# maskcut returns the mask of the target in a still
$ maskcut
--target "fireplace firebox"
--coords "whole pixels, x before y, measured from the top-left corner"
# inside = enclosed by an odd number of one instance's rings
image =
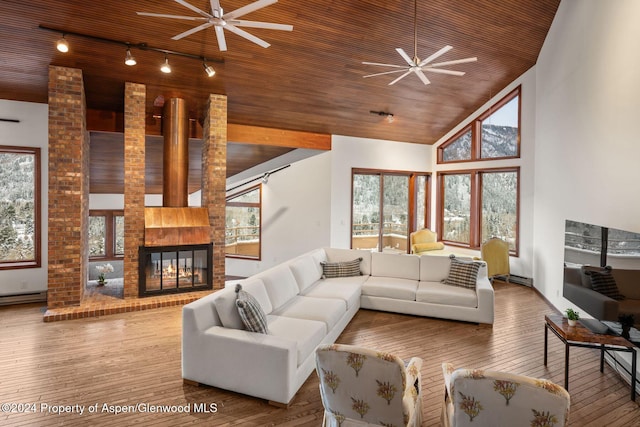
[[[212,245],[208,244],[169,246],[139,246],[139,297],[154,296],[164,294],[206,290],[213,288]]]

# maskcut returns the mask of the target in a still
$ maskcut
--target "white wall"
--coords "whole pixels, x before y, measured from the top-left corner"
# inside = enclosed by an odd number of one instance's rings
[[[509,167],[520,166],[519,256],[510,258],[511,273],[533,278],[533,220],[536,132],[535,128],[536,116],[536,71],[533,67],[490,99],[467,119],[454,128],[434,144],[433,160],[432,164],[434,184],[439,171],[461,170],[477,168]],[[489,161],[467,162],[463,164],[437,164],[437,148],[448,140],[505,96],[515,89],[520,84],[521,89],[521,158],[513,159]],[[479,251],[475,250],[456,249],[456,252],[467,253],[474,256],[480,256]],[[432,229],[436,231],[437,215],[436,210],[432,208]],[[436,206],[437,191],[432,191],[432,206]]]
[[[330,175],[331,183],[331,236],[330,243],[331,247],[350,248],[351,226],[351,178],[352,168],[362,168],[407,171],[430,171],[431,167],[433,151],[432,147],[428,145],[395,142],[334,135],[332,139],[332,147],[331,154],[332,158]],[[389,126],[401,126],[401,122],[395,122]]]
[[[533,265],[537,288],[555,305],[562,310],[570,305],[561,297],[565,219],[569,219],[636,232],[640,232],[640,200],[638,186],[640,179],[640,152],[638,121],[640,114],[640,27],[637,22],[640,15],[640,3],[636,0],[618,0],[612,3],[593,0],[563,0],[542,48],[536,68],[536,130]]]
[[[227,258],[226,263],[226,275],[248,276],[318,247],[329,246],[331,194],[330,190],[332,157],[330,151],[291,164],[291,166],[270,176],[267,183],[262,185],[262,236],[261,261],[255,261]]]
[[[0,117],[20,120],[20,123],[0,122],[0,145],[36,147],[40,147],[41,163],[41,255],[42,267],[36,268],[5,270],[0,270],[0,295],[16,294],[43,291],[47,290],[48,241],[47,237],[48,229],[48,105],[4,100],[0,100]]]

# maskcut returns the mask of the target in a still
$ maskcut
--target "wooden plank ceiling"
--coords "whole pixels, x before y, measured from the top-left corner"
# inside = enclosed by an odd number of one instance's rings
[[[414,52],[413,1],[283,0],[247,15],[243,19],[294,25],[293,32],[246,28],[272,45],[265,49],[226,31],[228,51],[220,53],[212,27],[175,41],[170,38],[198,24],[194,21],[138,16],[137,11],[193,16],[194,12],[171,0],[106,0],[98,2],[75,0],[3,0],[0,4],[0,98],[46,103],[49,64],[83,69],[88,109],[123,112],[124,81],[146,84],[148,116],[159,113],[153,100],[177,96],[187,99],[191,118],[201,121],[207,97],[211,92],[228,96],[228,122],[235,124],[431,144],[524,72],[534,65],[560,0],[435,0],[417,3],[417,55],[423,59],[448,44],[454,48],[438,59],[444,61],[476,56],[479,61],[447,67],[466,72],[465,77],[428,73],[431,84],[425,86],[412,74],[392,86],[387,85],[396,75],[367,78],[361,76],[390,69],[361,64],[365,61],[403,65],[395,48],[401,47],[412,57]],[[213,78],[206,77],[200,60],[168,55],[173,72],[167,75],[158,70],[164,59],[162,53],[132,49],[138,63],[134,68],[124,65],[125,47],[68,34],[70,53],[62,54],[53,47],[60,34],[39,28],[39,26],[160,48],[209,58],[217,73]],[[220,0],[226,13],[248,4],[250,0]],[[393,124],[369,111],[382,111],[394,114]],[[207,0],[189,0],[200,9],[211,10]]]

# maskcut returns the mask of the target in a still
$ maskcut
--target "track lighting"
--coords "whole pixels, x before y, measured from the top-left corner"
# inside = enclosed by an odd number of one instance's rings
[[[127,48],[126,54],[125,61],[124,61],[127,66],[132,66],[136,65],[137,62],[131,53],[130,48]]]
[[[163,64],[160,69],[163,73],[171,73],[171,68],[168,62],[168,59],[166,55],[165,54],[165,59]]]
[[[66,39],[65,40],[65,35],[63,34],[61,39],[58,40],[56,44],[56,47],[58,51],[65,53],[69,51],[69,45]]]
[[[212,66],[206,64],[206,62],[203,62],[203,67],[208,77],[213,77],[216,73]]]
[[[138,43],[122,40],[117,40],[69,31],[59,28],[55,28],[39,25],[40,29],[54,32],[62,36],[56,43],[56,47],[58,51],[65,53],[69,51],[69,44],[66,39],[67,35],[88,40],[117,45],[126,48],[126,54],[124,62],[127,66],[133,66],[138,63],[130,50],[136,49],[148,52],[156,52],[164,55],[164,61],[161,66],[162,73],[171,73],[171,67],[168,61],[170,55],[199,61],[202,65],[208,77],[213,77],[216,73],[215,69],[207,63],[224,63],[224,58],[214,58],[177,51],[164,49],[163,48],[150,46],[146,43],[142,42]]]
[[[388,123],[393,123],[395,119],[394,114],[388,112],[380,111],[375,111],[371,110],[370,113],[373,114],[385,117]]]

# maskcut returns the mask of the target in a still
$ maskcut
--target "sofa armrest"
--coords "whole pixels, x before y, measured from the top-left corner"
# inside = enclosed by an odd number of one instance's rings
[[[183,333],[182,348],[182,378],[282,403],[288,403],[295,392],[295,379],[297,368],[297,348],[295,342],[271,335],[215,326],[203,333],[197,332],[190,334]]]
[[[494,290],[491,283],[487,277],[478,277],[476,284],[476,291],[478,303],[478,308],[483,314],[483,318],[480,323],[494,324]]]
[[[599,320],[604,320],[617,321],[619,313],[619,305],[618,301],[585,287],[565,282],[563,285],[563,297],[569,300],[585,311],[590,315]]]

